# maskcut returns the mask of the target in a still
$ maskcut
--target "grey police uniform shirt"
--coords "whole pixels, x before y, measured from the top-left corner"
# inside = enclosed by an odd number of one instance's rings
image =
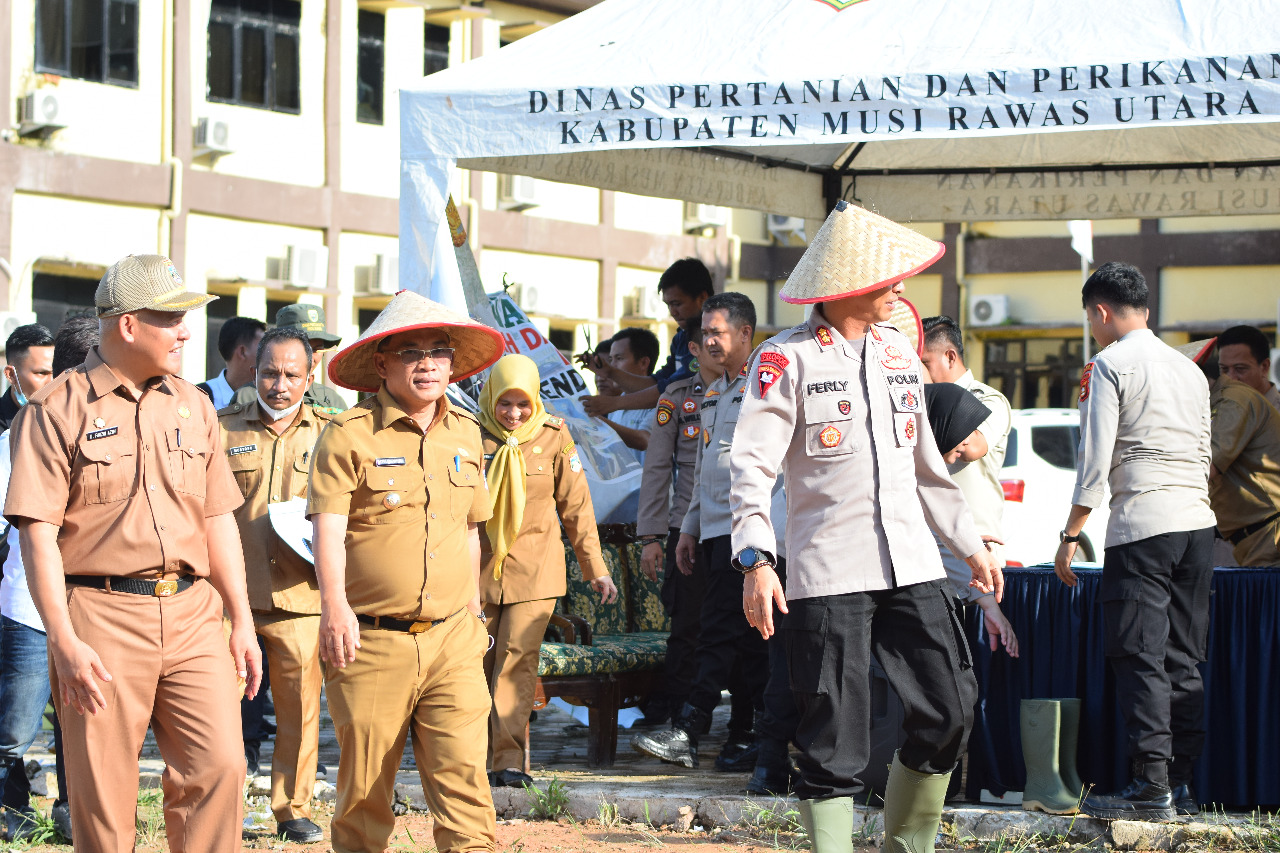
[[[702,541],[715,537],[732,535],[732,517],[729,497],[731,489],[730,453],[734,443],[741,410],[749,383],[746,365],[736,377],[721,376],[706,389],[701,405],[701,443],[698,449],[694,472],[695,487],[680,530]],[[766,512],[779,527],[785,526],[786,505],[782,479],[771,484]],[[756,543],[756,547],[780,557],[787,556],[786,544],[780,535]]]
[[[947,465],[949,473],[964,495],[979,533],[1003,540],[1002,529],[1004,497],[999,475],[1004,464],[1011,425],[1011,407],[1006,397],[994,388],[978,381],[969,370],[955,380],[955,384],[969,391],[992,412],[978,428],[989,446],[986,456],[972,462],[959,462]],[[977,588],[968,586],[972,576],[969,566],[960,556],[952,554],[948,549],[941,557],[956,596],[966,600],[975,600],[983,595]],[[989,546],[999,565],[1004,566],[1003,546],[994,543]]]
[[[1079,405],[1081,429],[1077,475],[1072,503],[1092,509],[1102,504],[1105,486],[1111,487],[1110,512],[1105,547],[1134,542],[1164,533],[1205,529],[1216,524],[1207,493],[1211,454],[1211,427],[1208,382],[1195,363],[1158,339],[1149,329],[1132,331],[1100,352],[1082,376]]]
[[[787,476],[786,543],[790,557],[786,593],[790,599],[886,589],[943,579],[944,571],[931,527],[956,554],[973,555],[983,545],[960,490],[949,477],[925,415],[922,365],[907,338],[888,324],[874,325],[863,340],[847,341],[825,321],[819,306],[805,323],[777,335],[763,345],[750,365],[748,387],[731,456],[733,549],[765,547],[776,536],[768,511],[773,480],[783,472]]]
[[[668,384],[648,421],[649,445],[645,455],[638,507],[637,534],[641,536],[667,535],[670,529],[681,526],[693,493],[697,451],[702,442],[699,412],[705,389],[700,374]]]

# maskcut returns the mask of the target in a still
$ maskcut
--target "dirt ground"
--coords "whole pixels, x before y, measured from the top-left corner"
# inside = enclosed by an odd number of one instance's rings
[[[654,853],[663,849],[688,853],[728,853],[734,851],[793,849],[798,839],[785,835],[754,838],[744,833],[716,830],[709,833],[696,828],[688,832],[624,825],[606,826],[597,821],[579,822],[566,818],[556,821],[519,819],[499,822],[497,826],[497,850],[507,853]],[[332,805],[316,804],[315,821],[326,829],[326,841],[311,845],[284,843],[270,834],[275,825],[270,820],[245,831],[243,849],[282,851],[286,853],[314,853],[328,849],[328,828],[332,813]],[[389,851],[434,851],[431,815],[412,812],[397,818],[396,830],[388,846]],[[158,797],[148,798],[140,799],[137,850],[141,853],[164,853],[168,850],[159,813]],[[0,843],[0,850],[36,853],[71,853],[70,844],[45,840],[38,843]],[[38,800],[42,813],[47,815],[51,800]],[[802,841],[798,848],[808,849]]]

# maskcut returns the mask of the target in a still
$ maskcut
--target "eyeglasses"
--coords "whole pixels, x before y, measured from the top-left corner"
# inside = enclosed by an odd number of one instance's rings
[[[455,356],[455,348],[449,347],[438,347],[428,350],[414,348],[395,351],[389,351],[382,354],[398,356],[404,366],[414,366],[429,358],[438,365],[445,366],[451,365]]]

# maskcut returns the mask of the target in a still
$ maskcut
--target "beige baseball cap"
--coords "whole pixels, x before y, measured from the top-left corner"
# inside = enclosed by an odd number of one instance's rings
[[[183,312],[202,307],[215,300],[216,296],[188,290],[174,264],[168,257],[151,254],[129,256],[112,265],[102,277],[95,293],[95,306],[99,317],[115,316],[142,310],[152,310],[164,312]]]

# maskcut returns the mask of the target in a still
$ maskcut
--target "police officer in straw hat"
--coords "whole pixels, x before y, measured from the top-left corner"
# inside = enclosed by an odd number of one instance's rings
[[[330,363],[329,376],[339,386],[377,394],[331,420],[313,454],[307,512],[313,523],[316,572],[320,589],[320,657],[327,663],[326,690],[341,752],[331,842],[338,853],[384,850],[394,829],[393,787],[406,735],[412,730],[416,762],[434,823],[434,844],[439,851],[493,850],[495,816],[485,771],[487,724],[491,703],[482,663],[488,644],[479,595],[480,547],[478,525],[491,517],[491,501],[483,480],[481,431],[474,417],[448,404],[446,386],[496,362],[504,347],[499,334],[410,291],[397,294],[360,339],[338,353]]]
[[[171,851],[239,851],[245,765],[240,749],[238,676],[253,696],[260,677],[260,657],[247,595],[239,533],[232,513],[243,501],[220,447],[217,421],[209,398],[177,375],[188,331],[185,314],[217,298],[188,291],[170,259],[155,254],[125,257],[107,270],[94,294],[102,340],[81,366],[65,372],[33,397],[14,422],[12,482],[23,484],[6,495],[5,516],[18,526],[32,596],[46,628],[59,701],[76,712],[61,715],[69,776],[76,781],[71,805],[76,849],[122,852],[134,848],[138,757],[149,724],[165,761],[165,822]],[[223,632],[224,608],[231,621],[230,643]]]
[[[816,853],[852,851],[852,799],[869,753],[868,657],[874,652],[905,707],[906,743],[893,761],[885,801],[885,847],[894,853],[931,851],[951,772],[965,748],[977,692],[969,652],[930,526],[953,552],[967,556],[975,588],[1002,596],[1002,572],[984,545],[958,487],[951,481],[924,414],[923,367],[908,338],[888,324],[907,278],[939,259],[943,247],[898,224],[840,201],[781,291],[787,302],[816,304],[809,320],[766,341],[749,366],[750,381],[731,455],[734,562],[746,576],[742,602],[747,620],[767,638],[774,632],[774,607],[786,614],[791,683],[800,709],[799,809]],[[769,514],[772,483],[784,471],[787,479],[786,545],[790,564],[785,593],[773,569],[775,532]]]

